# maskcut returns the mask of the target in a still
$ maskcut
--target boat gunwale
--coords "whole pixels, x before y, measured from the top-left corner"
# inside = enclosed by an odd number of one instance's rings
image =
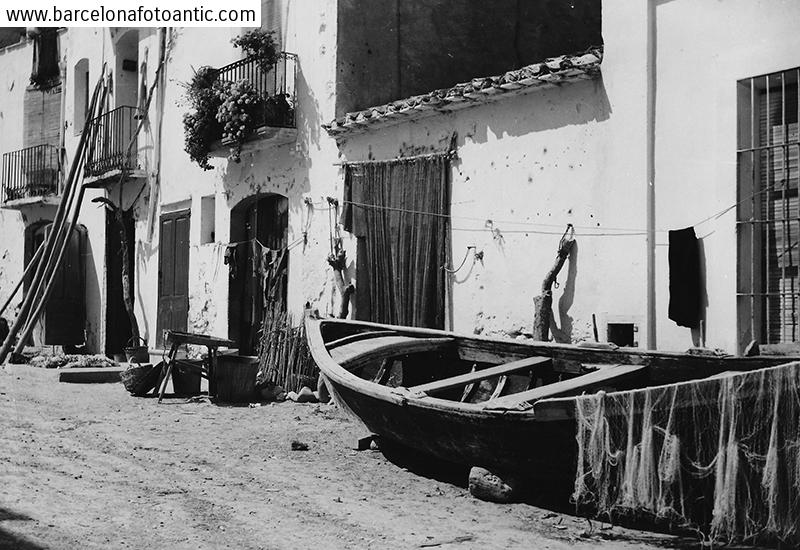
[[[323,375],[332,381],[360,394],[387,402],[399,406],[412,406],[444,412],[486,418],[495,418],[513,415],[530,416],[531,411],[499,410],[485,410],[479,404],[463,403],[429,396],[421,398],[416,397],[406,390],[384,386],[361,378],[350,372],[333,359],[326,348],[321,329],[323,325],[334,320],[307,318],[307,337],[311,353]],[[435,334],[453,337],[450,333],[433,329],[418,329],[404,330],[410,327],[396,327],[400,333],[405,332],[414,336]],[[390,325],[374,325],[384,327]],[[363,325],[373,325],[368,322]]]
[[[573,416],[564,409],[581,396],[558,396],[541,399],[533,403],[521,402],[519,408],[487,409],[480,403],[465,403],[428,396],[417,396],[404,388],[391,388],[360,378],[339,364],[331,355],[322,336],[322,326],[327,325],[338,325],[363,328],[379,328],[385,330],[393,330],[399,335],[422,337],[436,336],[453,338],[457,345],[465,341],[490,344],[503,343],[524,347],[583,353],[591,352],[601,355],[618,355],[644,359],[680,359],[690,357],[732,363],[736,366],[746,367],[750,362],[755,366],[765,361],[764,356],[746,357],[729,356],[697,357],[681,352],[623,349],[605,349],[589,348],[576,345],[545,342],[528,343],[472,335],[468,336],[437,329],[389,325],[364,321],[355,321],[336,319],[318,319],[306,317],[307,337],[311,354],[324,376],[354,392],[399,406],[412,406],[446,413],[485,419],[493,418],[516,417],[540,421],[566,420]],[[748,369],[740,369],[743,374],[765,369],[782,367],[800,361],[800,357],[769,357],[770,361],[774,360],[775,364]],[[699,378],[607,393],[609,395],[642,391],[682,384],[695,383],[709,378]]]

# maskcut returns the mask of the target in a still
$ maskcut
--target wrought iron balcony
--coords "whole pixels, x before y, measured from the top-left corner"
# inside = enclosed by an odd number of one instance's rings
[[[92,120],[85,130],[90,132],[84,171],[85,177],[98,177],[113,171],[127,171],[139,169],[138,156],[138,149],[136,143],[129,147],[132,139],[135,135],[138,123],[139,111],[136,107],[122,106],[108,112]]]
[[[4,203],[17,200],[58,194],[61,190],[62,175],[59,149],[51,145],[39,145],[3,154],[2,166],[2,187],[0,187],[0,200]]]
[[[297,59],[295,54],[280,51],[277,62],[271,66],[265,66],[262,59],[258,56],[252,56],[230,64],[218,69],[217,81],[234,83],[243,80],[248,80],[262,99],[259,111],[260,117],[257,121],[257,127],[296,128],[296,99],[295,86]]]

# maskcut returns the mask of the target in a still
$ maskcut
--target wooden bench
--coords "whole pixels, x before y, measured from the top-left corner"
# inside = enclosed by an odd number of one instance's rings
[[[515,409],[527,403],[546,398],[554,397],[566,394],[574,394],[591,387],[613,382],[643,373],[648,367],[644,365],[636,365],[614,364],[589,373],[522,392],[489,400],[483,403],[483,409]]]
[[[177,364],[196,370],[203,377],[209,379],[209,396],[215,395],[214,372],[216,365],[219,347],[233,348],[237,344],[229,339],[202,334],[166,330],[165,335],[165,342],[170,344],[170,350],[162,366],[164,377],[159,390],[158,404],[162,401],[168,381],[172,375],[173,367]],[[177,359],[177,353],[180,347],[186,344],[191,344],[205,346],[209,352],[205,362]]]
[[[479,370],[432,382],[412,387],[408,389],[410,393],[419,396],[434,393],[480,381],[498,376],[503,376],[517,372],[530,370],[550,362],[550,357],[544,357],[536,356]]]

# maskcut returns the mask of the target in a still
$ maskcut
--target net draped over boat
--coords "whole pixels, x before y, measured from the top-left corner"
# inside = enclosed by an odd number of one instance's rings
[[[786,540],[800,540],[800,362],[787,365],[690,382],[631,391],[580,396],[576,401],[577,442],[578,454],[573,500],[578,504],[592,504],[599,515],[644,514],[679,522],[698,528],[713,540],[741,540],[764,534]]]

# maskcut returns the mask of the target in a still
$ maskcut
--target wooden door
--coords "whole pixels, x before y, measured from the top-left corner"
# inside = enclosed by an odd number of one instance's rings
[[[189,236],[190,218],[189,210],[162,215],[160,219],[158,307],[156,345],[162,347],[164,346],[163,332],[168,329],[186,332],[188,325]]]
[[[85,340],[85,320],[86,316],[85,301],[85,284],[83,258],[86,245],[86,228],[82,226],[76,226],[71,235],[62,262],[57,271],[52,291],[46,306],[44,329],[44,345],[82,345]],[[33,241],[37,247],[40,241],[36,234]]]

